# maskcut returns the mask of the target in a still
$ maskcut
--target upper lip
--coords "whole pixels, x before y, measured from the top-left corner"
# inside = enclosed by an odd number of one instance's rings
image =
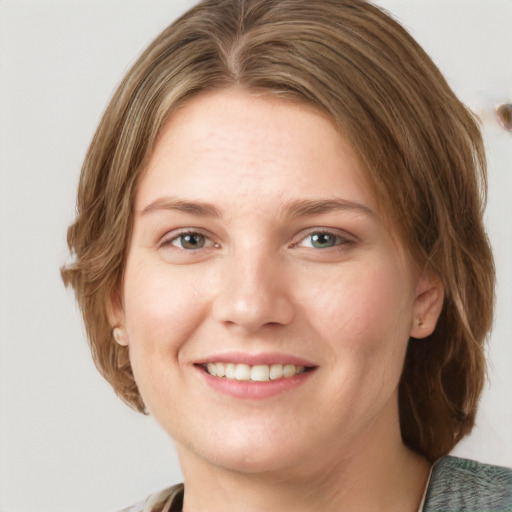
[[[223,363],[244,364],[251,366],[259,365],[286,364],[293,364],[297,366],[312,367],[318,366],[305,358],[294,355],[283,353],[269,353],[271,352],[259,353],[230,352],[208,356],[196,361],[195,364],[200,365],[208,363],[215,363],[219,362]]]

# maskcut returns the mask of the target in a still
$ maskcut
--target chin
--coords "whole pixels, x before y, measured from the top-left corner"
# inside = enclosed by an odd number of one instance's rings
[[[289,435],[287,442],[282,435],[273,436],[268,429],[259,429],[259,432],[238,427],[229,431],[210,432],[209,443],[203,444],[186,442],[183,444],[176,441],[177,450],[181,460],[193,454],[211,466],[233,472],[250,474],[282,472],[301,464],[306,459],[300,443],[290,443]]]
[[[212,465],[225,470],[238,473],[255,475],[256,474],[271,473],[273,474],[286,471],[298,465],[300,458],[288,457],[277,448],[269,453],[258,453],[258,449],[249,449],[244,452],[236,450],[213,454],[213,457],[208,462]]]

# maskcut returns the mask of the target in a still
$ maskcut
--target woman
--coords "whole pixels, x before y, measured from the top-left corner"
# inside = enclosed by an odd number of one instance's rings
[[[132,511],[415,510],[510,510],[512,477],[509,470],[445,456],[472,428],[485,374],[483,343],[491,325],[494,293],[494,264],[482,221],[486,176],[481,136],[474,118],[456,98],[431,60],[399,25],[374,6],[360,0],[204,0],[163,32],[149,47],[125,77],[104,115],[85,160],[78,193],[78,215],[67,236],[75,262],[63,270],[63,279],[75,289],[97,366],[123,400],[139,411],[151,413],[174,441],[186,483],[150,497]]]

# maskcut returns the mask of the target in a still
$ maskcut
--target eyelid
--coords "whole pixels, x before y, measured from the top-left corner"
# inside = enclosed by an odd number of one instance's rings
[[[291,243],[291,248],[297,247],[309,237],[315,234],[322,234],[329,235],[333,236],[342,240],[342,243],[336,245],[329,248],[333,249],[334,249],[349,243],[355,243],[359,239],[355,236],[345,230],[338,228],[314,227],[316,228],[310,228],[303,230],[295,237],[295,241]],[[321,250],[327,250],[328,248],[325,248]]]
[[[210,248],[212,247],[217,248],[220,246],[218,242],[216,242],[210,232],[201,228],[191,227],[186,227],[184,228],[177,228],[173,230],[166,232],[160,239],[158,243],[158,248],[166,247],[170,246],[178,250],[185,250],[172,245],[173,241],[181,236],[189,234],[198,234],[204,236],[213,245],[205,248]]]

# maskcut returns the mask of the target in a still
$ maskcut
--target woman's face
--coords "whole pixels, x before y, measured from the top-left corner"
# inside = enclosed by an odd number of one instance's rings
[[[399,439],[397,389],[409,336],[421,337],[430,334],[429,314],[433,285],[427,278],[419,276],[391,232],[385,226],[353,153],[327,117],[309,106],[228,89],[198,97],[179,110],[165,126],[139,185],[135,203],[135,215],[120,301],[112,320],[122,328],[121,344],[127,344],[136,381],[148,409],[175,441],[183,464],[193,460],[219,467],[249,472],[284,470],[301,464],[322,465],[361,449]]]

